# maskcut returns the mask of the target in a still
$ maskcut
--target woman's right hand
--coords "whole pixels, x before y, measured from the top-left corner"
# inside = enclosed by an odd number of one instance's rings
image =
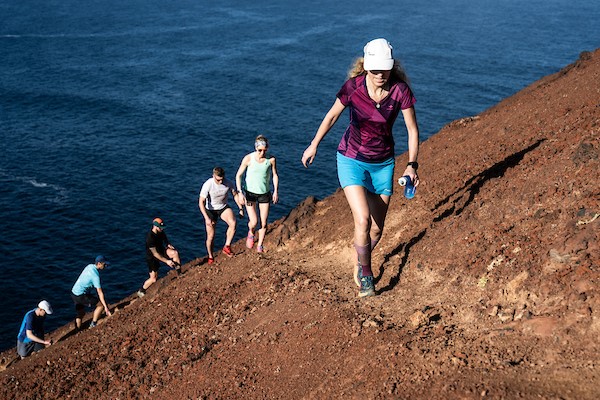
[[[313,161],[316,155],[317,151],[316,147],[313,147],[311,144],[304,152],[302,157],[302,161],[303,165],[307,168]]]

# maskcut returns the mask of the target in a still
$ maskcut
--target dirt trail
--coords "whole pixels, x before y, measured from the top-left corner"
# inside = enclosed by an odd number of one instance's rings
[[[236,242],[232,260],[222,256],[210,267],[200,259],[187,263],[180,277],[172,273],[151,288],[143,299],[123,299],[117,312],[94,329],[72,334],[67,326],[51,334],[59,343],[25,360],[6,365],[13,358],[14,350],[2,354],[5,370],[0,373],[0,398],[54,399],[81,398],[126,399],[308,398],[495,399],[532,398],[557,399],[593,399],[600,398],[599,353],[600,181],[600,51],[596,49],[556,74],[546,77],[481,114],[452,122],[423,144],[419,159],[422,184],[410,202],[397,193],[393,198],[383,238],[373,254],[378,296],[359,301],[352,278],[352,219],[341,191],[321,201],[310,198],[270,228],[267,238],[268,253],[260,255]],[[401,155],[396,165],[405,165],[407,155]]]

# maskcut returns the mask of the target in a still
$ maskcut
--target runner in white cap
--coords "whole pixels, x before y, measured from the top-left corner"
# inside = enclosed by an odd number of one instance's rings
[[[52,344],[52,340],[44,340],[44,322],[47,313],[49,315],[53,313],[52,307],[48,301],[42,300],[35,309],[28,311],[25,315],[21,325],[17,339],[17,351],[20,357],[24,358],[36,351],[38,351]]]

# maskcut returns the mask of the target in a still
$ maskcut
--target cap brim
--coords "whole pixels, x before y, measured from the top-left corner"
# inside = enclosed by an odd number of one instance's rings
[[[46,312],[46,314],[50,315],[53,314],[53,310],[50,306],[49,308],[43,307],[39,307]]]
[[[393,69],[394,64],[394,60],[393,59],[387,60],[375,60],[367,58],[364,61],[364,70],[369,71],[380,70],[385,71]]]

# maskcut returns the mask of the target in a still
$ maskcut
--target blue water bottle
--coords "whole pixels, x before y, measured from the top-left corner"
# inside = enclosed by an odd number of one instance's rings
[[[398,179],[398,183],[400,186],[404,186],[404,194],[405,198],[410,199],[411,199],[415,196],[416,188],[414,185],[412,180],[409,175],[404,175],[406,176],[403,176]]]

